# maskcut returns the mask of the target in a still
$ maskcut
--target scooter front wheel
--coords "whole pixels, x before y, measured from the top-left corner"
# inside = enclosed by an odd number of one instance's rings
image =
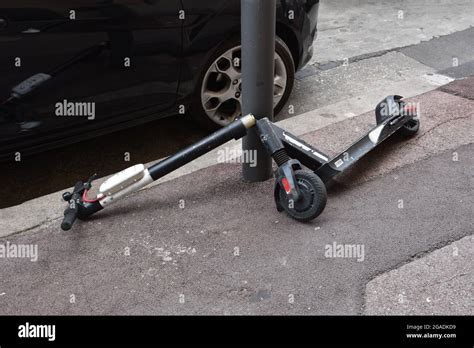
[[[313,220],[321,214],[326,206],[327,196],[326,187],[320,178],[314,172],[303,170],[299,170],[294,172],[300,194],[298,201],[292,201],[281,186],[278,188],[279,202],[277,202],[289,216],[298,221],[305,222]]]

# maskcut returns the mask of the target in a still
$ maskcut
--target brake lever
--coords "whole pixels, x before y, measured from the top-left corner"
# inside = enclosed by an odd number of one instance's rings
[[[97,173],[93,174],[84,184],[84,189],[89,190],[92,186],[92,182],[98,177]]]
[[[72,198],[75,193],[82,195],[84,191],[85,190],[89,190],[92,186],[92,182],[96,179],[98,175],[97,174],[93,174],[86,182],[78,182],[75,186],[73,192],[66,192],[62,194],[62,196],[63,200],[67,202],[71,201]]]

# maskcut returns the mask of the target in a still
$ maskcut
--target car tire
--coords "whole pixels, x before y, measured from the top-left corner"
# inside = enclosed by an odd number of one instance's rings
[[[191,115],[196,121],[207,129],[214,130],[222,127],[230,123],[241,115],[241,70],[228,64],[240,56],[241,44],[239,38],[234,38],[219,46],[207,61],[196,86],[191,106]],[[275,43],[275,83],[274,116],[279,113],[290,97],[294,85],[295,67],[291,51],[283,41],[278,36]],[[220,98],[210,97],[217,94]],[[230,95],[229,99],[224,99]]]

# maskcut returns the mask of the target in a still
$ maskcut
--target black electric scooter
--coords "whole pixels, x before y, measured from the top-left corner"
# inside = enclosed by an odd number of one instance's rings
[[[142,188],[232,139],[239,139],[245,136],[248,130],[255,127],[258,134],[266,150],[276,163],[274,197],[278,212],[286,211],[288,215],[296,220],[304,222],[314,219],[322,213],[325,207],[327,198],[325,183],[342,172],[390,136],[396,133],[409,137],[415,135],[420,128],[416,108],[404,102],[401,96],[394,95],[386,98],[376,106],[376,127],[340,154],[331,159],[325,154],[288,132],[278,127],[266,118],[256,120],[254,116],[248,115],[241,118],[192,145],[148,168],[141,163],[120,172],[111,177],[100,186],[99,192],[94,199],[88,199],[87,194],[96,175],[85,182],[78,182],[72,192],[63,193],[63,199],[70,204],[65,211],[61,227],[65,231],[70,229],[77,218],[83,220],[121,198]]]

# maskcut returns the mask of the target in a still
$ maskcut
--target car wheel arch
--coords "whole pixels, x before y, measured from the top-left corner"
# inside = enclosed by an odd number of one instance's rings
[[[293,31],[288,26],[281,22],[277,21],[276,26],[276,35],[286,44],[290,51],[292,55],[296,70],[298,69],[301,53],[299,49],[299,43],[297,37]]]
[[[286,45],[289,49],[292,55],[296,70],[298,69],[301,53],[299,47],[299,42],[295,33],[288,26],[281,22],[277,21],[276,26],[276,34]],[[219,47],[223,43],[240,37],[240,27],[237,27],[232,30],[228,36],[217,45],[215,46],[214,50],[210,50],[207,55],[206,59],[212,56]]]

